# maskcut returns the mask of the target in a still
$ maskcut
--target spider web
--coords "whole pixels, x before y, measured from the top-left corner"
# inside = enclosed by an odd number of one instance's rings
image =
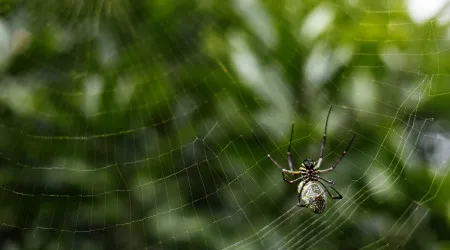
[[[44,4],[9,1],[4,7],[0,25],[3,75],[0,87],[1,139],[0,242],[3,248],[52,249],[169,249],[176,248],[239,249],[331,249],[428,248],[444,245],[450,200],[443,190],[449,187],[447,116],[448,82],[448,7],[444,1],[425,10],[415,1],[324,1],[320,3],[287,1],[277,4],[266,1],[181,1],[174,3],[135,1],[124,2],[103,0],[89,2],[49,1]],[[339,157],[353,134],[358,135],[348,154],[334,171],[322,176],[333,181],[344,198],[338,201],[328,199],[326,213],[319,215],[298,207],[296,188],[283,182],[279,169],[272,165],[250,134],[254,131],[265,147],[282,166],[288,168],[286,156],[291,122],[295,122],[292,157],[296,167],[305,158],[317,158],[329,104],[334,106],[328,125],[327,142],[323,166],[327,167]]]

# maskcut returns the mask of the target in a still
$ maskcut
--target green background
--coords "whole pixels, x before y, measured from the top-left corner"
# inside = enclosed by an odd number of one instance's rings
[[[450,180],[448,176],[450,81],[448,6],[441,7],[433,16],[419,20],[410,13],[408,1],[361,1],[176,0],[107,0],[75,1],[65,0],[3,1],[0,6],[0,244],[2,249],[249,249],[450,249]],[[280,171],[272,165],[252,136],[252,130],[278,162],[287,168],[286,154],[291,123],[295,122],[293,157],[296,167],[305,158],[318,158],[325,119],[329,105],[335,106],[330,116],[324,166],[329,166],[342,152],[354,132],[357,136],[352,148],[336,170],[322,176],[335,182],[344,199],[338,201],[328,200],[326,212],[321,216],[297,207],[296,187],[283,182]]]

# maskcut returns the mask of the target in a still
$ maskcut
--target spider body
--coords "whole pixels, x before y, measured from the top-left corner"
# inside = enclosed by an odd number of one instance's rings
[[[311,209],[314,213],[319,214],[325,211],[326,202],[326,198],[325,191],[319,182],[319,178],[315,170],[316,164],[312,159],[307,158],[303,161],[302,166],[299,170],[303,170],[301,174],[305,180],[300,182],[297,188],[299,195],[299,204],[304,204],[304,207]]]
[[[306,207],[312,210],[314,213],[319,214],[323,213],[325,211],[326,203],[326,197],[324,189],[323,189],[317,181],[312,181],[306,182],[306,185],[303,181],[299,183],[298,188],[298,192],[300,196],[301,193],[301,200],[305,206]]]
[[[298,206],[302,207],[306,207],[310,209],[315,213],[319,214],[325,211],[326,198],[325,191],[333,199],[343,199],[342,195],[333,187],[335,183],[324,178],[318,174],[321,173],[333,171],[341,160],[346,154],[356,136],[355,134],[350,141],[342,154],[332,166],[326,169],[320,169],[321,163],[322,163],[326,140],[326,134],[328,121],[332,106],[330,106],[326,119],[324,132],[322,140],[320,156],[317,162],[309,158],[305,159],[297,170],[293,170],[293,163],[291,157],[291,146],[294,128],[294,124],[292,124],[290,140],[287,154],[289,169],[282,168],[271,156],[264,148],[257,138],[255,134],[253,134],[257,142],[258,142],[274,165],[281,169],[282,176],[284,181],[293,184],[300,181],[297,188],[298,194]],[[297,178],[291,180],[287,180],[285,173]],[[333,190],[338,195],[332,195],[329,188]],[[331,185],[327,187],[322,181],[326,182]]]

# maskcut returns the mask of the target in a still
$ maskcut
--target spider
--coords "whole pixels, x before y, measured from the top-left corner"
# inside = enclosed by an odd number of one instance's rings
[[[325,192],[333,199],[337,200],[343,198],[341,194],[332,186],[336,183],[319,176],[319,173],[332,172],[346,154],[357,134],[354,134],[341,156],[328,169],[319,169],[323,160],[324,151],[325,151],[326,136],[328,121],[331,112],[332,106],[330,106],[326,119],[324,132],[321,145],[321,149],[319,159],[315,161],[309,158],[305,159],[297,171],[293,170],[293,164],[291,158],[291,146],[294,128],[294,123],[292,124],[291,131],[290,140],[287,153],[287,157],[289,168],[289,170],[281,167],[271,156],[265,149],[254,133],[252,134],[256,140],[273,164],[281,170],[284,181],[290,184],[296,184],[296,182],[300,181],[297,188],[298,194],[298,207],[305,207],[311,209],[314,213],[319,214],[323,213],[325,210],[326,197]],[[293,176],[301,176],[293,180],[287,180],[285,174],[289,174]],[[328,188],[330,188],[338,195],[332,195]],[[322,181],[331,184],[327,187]]]

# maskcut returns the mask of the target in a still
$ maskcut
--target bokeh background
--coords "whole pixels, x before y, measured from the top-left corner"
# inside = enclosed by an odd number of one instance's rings
[[[397,0],[393,1],[351,0],[334,1],[286,0],[176,0],[96,0],[86,1],[64,0],[1,0],[0,10],[0,249],[366,249],[450,249],[450,183],[448,158],[450,147],[449,131],[450,127],[450,7],[448,1]],[[291,123],[295,122],[293,154],[296,167],[306,157],[318,158],[326,114],[330,105],[334,106],[330,119],[324,166],[331,165],[339,156],[354,132],[357,136],[352,148],[335,171],[323,176],[334,181],[344,197],[341,201],[328,200],[326,212],[321,216],[297,207],[296,187],[283,182],[279,171],[267,158],[252,136],[252,131],[280,164],[287,167],[286,154]]]

